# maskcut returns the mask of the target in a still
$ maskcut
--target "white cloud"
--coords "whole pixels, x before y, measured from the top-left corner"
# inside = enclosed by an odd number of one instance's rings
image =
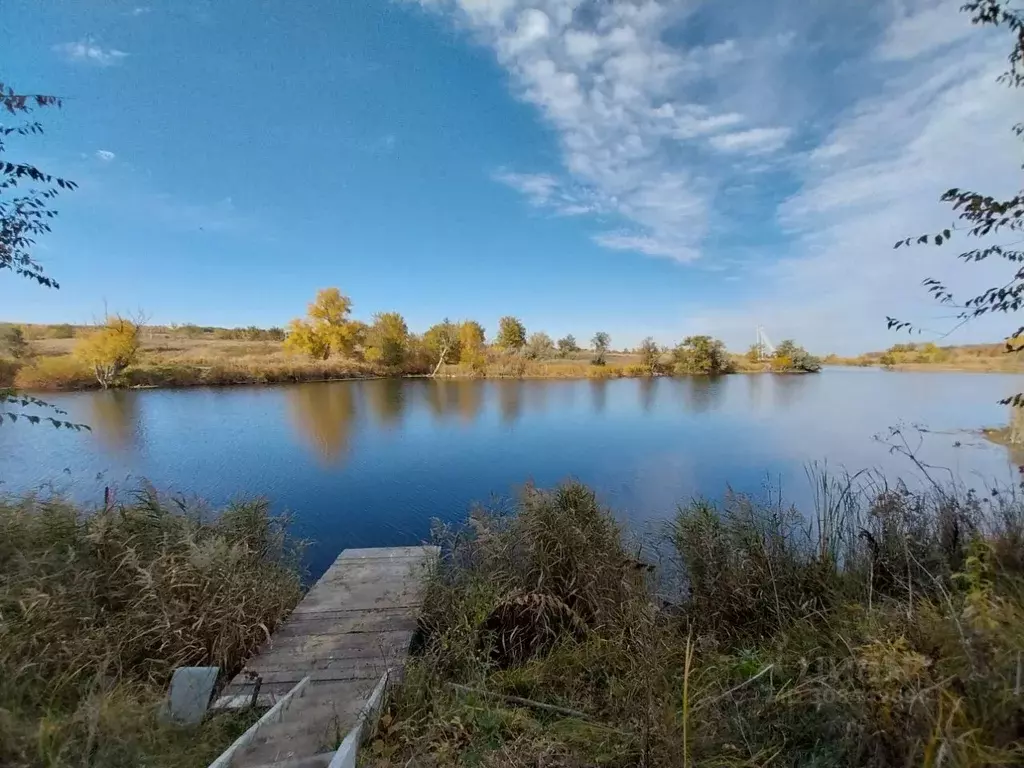
[[[148,6],[136,6],[131,10],[129,15],[134,16],[139,16],[147,14],[151,12],[152,8]]]
[[[113,48],[106,49],[97,44],[93,39],[87,38],[79,41],[64,43],[53,46],[53,50],[62,55],[67,61],[75,63],[86,63],[104,67],[120,63],[129,54]]]
[[[712,147],[718,151],[731,153],[740,152],[759,154],[773,152],[782,148],[791,134],[791,129],[782,127],[774,128],[756,128],[713,136],[709,141]]]
[[[818,350],[852,352],[893,343],[884,316],[901,315],[941,332],[952,327],[951,311],[933,305],[919,284],[926,275],[950,279],[964,297],[992,281],[997,264],[963,265],[956,260],[958,241],[949,248],[891,249],[895,239],[949,226],[954,215],[938,198],[951,185],[1010,195],[1020,189],[1020,143],[1009,130],[1019,116],[1019,95],[994,82],[1013,42],[1007,33],[973,27],[959,0],[840,0],[812,9],[795,0],[774,5],[771,24],[732,6],[705,4],[691,27],[694,4],[664,0],[499,0],[419,0],[422,4],[449,14],[492,50],[509,77],[515,94],[534,107],[558,138],[561,168],[501,170],[494,178],[521,192],[531,205],[560,212],[597,214],[595,241],[603,247],[692,263],[700,258],[728,268],[715,278],[730,287],[727,306],[717,297],[688,308],[711,331],[741,345],[760,322],[777,338],[792,336]],[[997,321],[977,324],[974,337],[992,338],[1002,328]],[[743,246],[723,244],[739,233]]]
[[[95,151],[94,156],[99,160],[103,162],[109,162],[115,159],[116,156],[114,152],[107,150],[99,149]]]
[[[517,95],[537,108],[560,138],[563,169],[538,175],[504,170],[494,178],[521,191],[533,206],[549,206],[559,214],[599,213],[619,221],[593,238],[602,246],[684,261],[696,259],[708,227],[709,202],[714,193],[715,181],[693,171],[684,154],[708,151],[704,143],[718,133],[748,123],[745,117],[733,110],[718,111],[701,103],[696,94],[709,80],[743,58],[741,42],[727,37],[687,49],[668,45],[662,38],[664,30],[689,12],[679,3],[653,1],[588,3],[584,12],[574,0],[420,0],[423,5],[450,13],[493,50],[500,64],[510,73]],[[764,152],[768,137],[733,150],[753,154]],[[778,135],[770,139],[781,146]]]

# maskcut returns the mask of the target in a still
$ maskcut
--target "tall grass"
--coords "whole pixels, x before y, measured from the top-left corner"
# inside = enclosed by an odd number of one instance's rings
[[[217,665],[226,677],[238,669],[298,601],[301,589],[297,552],[285,534],[284,521],[271,517],[262,501],[232,505],[218,514],[163,500],[151,491],[142,491],[129,502],[86,514],[65,500],[28,497],[0,500],[0,766],[110,765],[185,765],[211,759],[226,746],[238,724],[230,718],[218,718],[193,732],[160,725],[155,711],[175,666]]]
[[[1024,669],[1024,506],[1013,490],[984,497],[954,486],[917,492],[868,477],[834,479],[817,475],[817,508],[802,515],[775,499],[763,503],[733,494],[718,504],[698,500],[681,508],[656,549],[646,549],[658,569],[639,561],[611,516],[585,487],[571,483],[548,493],[529,488],[513,508],[475,511],[465,527],[437,531],[445,555],[429,587],[422,656],[411,665],[365,755],[370,765],[634,765],[949,766],[1021,764],[1024,759]]]

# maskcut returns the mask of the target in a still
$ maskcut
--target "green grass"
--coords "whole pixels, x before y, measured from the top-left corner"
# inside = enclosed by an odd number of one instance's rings
[[[208,764],[249,724],[252,714],[215,716],[192,730],[161,724],[155,715],[174,667],[186,665],[217,665],[225,678],[236,671],[291,609],[302,594],[297,551],[286,535],[284,521],[270,516],[265,502],[236,504],[218,513],[162,499],[146,490],[125,504],[86,513],[64,500],[29,497],[0,499],[0,766],[187,766]]]
[[[426,640],[363,754],[365,764],[384,766],[640,766],[961,766],[1022,764],[1022,666],[1024,647],[1024,507],[1013,491],[983,497],[955,487],[913,493],[902,486],[818,476],[817,507],[805,516],[779,503],[732,496],[719,506],[699,500],[682,508],[656,548],[641,550],[659,565],[653,573],[635,558],[637,550],[587,488],[570,483],[548,493],[529,488],[512,509],[475,511],[466,527],[437,531],[445,555],[430,584],[425,611]],[[554,711],[507,698],[514,697],[560,708]]]

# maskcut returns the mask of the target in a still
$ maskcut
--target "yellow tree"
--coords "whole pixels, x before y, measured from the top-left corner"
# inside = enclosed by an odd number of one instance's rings
[[[285,346],[290,350],[308,355],[315,359],[326,359],[330,354],[351,355],[359,339],[360,324],[348,319],[351,309],[351,301],[336,288],[327,288],[319,290],[314,301],[308,305],[307,320],[295,319],[290,324]]]
[[[284,348],[295,352],[305,354],[314,359],[323,360],[329,357],[331,350],[330,344],[327,337],[316,330],[312,323],[299,319],[294,319],[290,322]]]
[[[366,349],[365,353],[367,360],[392,367],[401,365],[405,359],[409,344],[409,334],[407,326],[402,315],[396,312],[387,312],[374,315],[374,321],[366,331]]]
[[[486,361],[484,350],[485,334],[483,326],[478,321],[468,320],[461,323],[459,330],[460,354],[460,362],[471,365],[475,368],[481,367]]]
[[[102,388],[106,389],[118,379],[137,358],[139,346],[139,325],[127,319],[116,315],[107,317],[103,325],[88,333],[76,343],[74,350],[75,357],[92,369]]]

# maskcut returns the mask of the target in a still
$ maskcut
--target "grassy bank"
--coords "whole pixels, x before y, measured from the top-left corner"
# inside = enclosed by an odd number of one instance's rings
[[[252,715],[219,715],[194,728],[182,729],[160,723],[156,713],[173,669],[182,665],[217,665],[225,676],[235,672],[298,601],[300,590],[297,553],[286,537],[282,521],[269,516],[265,503],[235,504],[217,514],[164,501],[148,491],[126,503],[87,515],[65,501],[30,498],[0,499],[0,766],[207,766],[248,724]]]
[[[757,504],[734,496],[718,507],[699,501],[681,509],[660,547],[656,571],[636,560],[637,551],[586,488],[571,483],[551,493],[527,490],[514,510],[475,513],[464,529],[438,531],[446,555],[428,590],[424,653],[409,668],[364,752],[366,764],[382,766],[527,766],[640,765],[963,766],[1020,764],[1024,758],[1022,663],[1024,637],[1024,507],[1012,494],[981,497],[954,488],[918,493],[876,485],[863,492],[821,479],[811,521],[777,504]]]
[[[909,344],[895,344],[887,350],[866,353],[856,357],[843,357],[831,355],[824,359],[825,364],[865,367],[882,367],[893,370],[912,371],[950,371],[1018,373],[1024,372],[1024,357],[1018,354],[1006,352],[1004,344],[988,344],[939,346],[933,343]]]

